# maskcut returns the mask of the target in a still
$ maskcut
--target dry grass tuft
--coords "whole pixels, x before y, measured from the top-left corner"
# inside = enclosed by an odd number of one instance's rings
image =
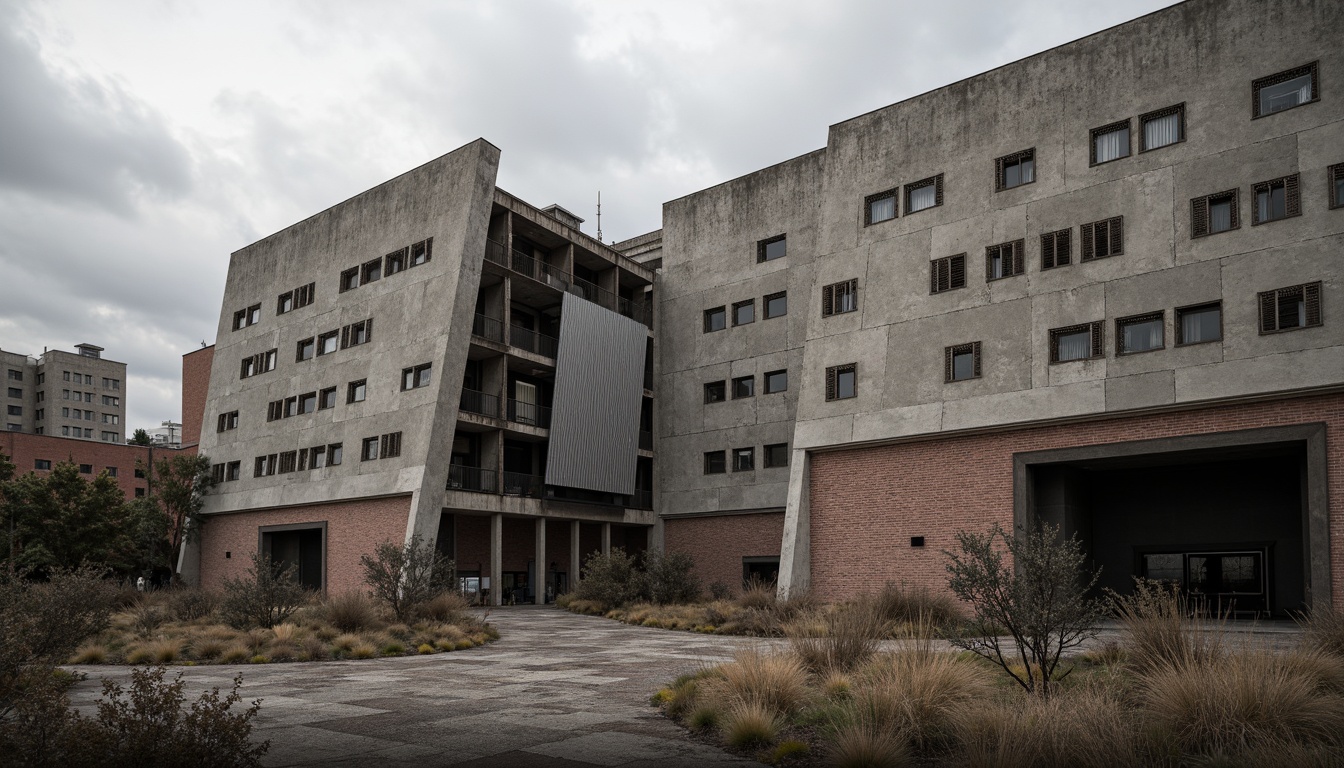
[[[324,660],[330,658],[330,653],[328,644],[320,638],[315,636],[306,636],[300,642],[300,651],[299,656],[300,660],[317,661]]]
[[[382,625],[377,607],[371,598],[362,591],[350,591],[328,597],[321,605],[321,612],[326,621],[334,627],[346,633],[357,632],[367,629],[376,629]]]
[[[1220,658],[1224,652],[1221,643],[1221,627],[1206,627],[1204,623],[1190,619],[1193,609],[1177,587],[1168,587],[1158,582],[1136,579],[1135,592],[1130,596],[1110,595],[1110,604],[1128,632],[1126,647],[1129,663],[1140,673],[1170,664],[1202,663]]]
[[[871,659],[886,631],[886,621],[880,612],[878,604],[873,599],[862,599],[853,603],[838,607],[825,615],[822,636],[816,635],[806,621],[787,624],[784,629],[794,653],[806,668],[816,674],[823,675],[830,671],[846,671],[854,669]]]
[[[276,642],[281,643],[291,643],[296,640],[300,630],[296,624],[292,623],[282,623],[274,626],[272,630]]]
[[[835,670],[826,675],[822,682],[822,690],[827,698],[833,700],[841,700],[849,698],[852,694],[854,686],[852,678],[846,674]]]
[[[755,648],[744,648],[736,654],[733,662],[720,666],[714,675],[707,677],[699,683],[698,688],[703,700],[728,713],[735,705],[747,703],[762,705],[779,714],[788,714],[797,710],[809,697],[807,671],[792,654],[771,653]]]
[[[461,621],[465,617],[470,604],[468,600],[459,593],[452,591],[445,591],[434,597],[419,608],[417,613],[422,618],[433,621],[449,623]]]
[[[225,663],[238,663],[249,659],[253,654],[252,650],[246,645],[242,643],[235,643],[226,647],[219,655],[220,660]]]
[[[837,729],[829,751],[829,764],[841,768],[901,768],[911,763],[907,744],[896,732],[862,724],[850,724]]]
[[[985,670],[977,661],[952,653],[922,648],[881,655],[864,671],[864,682],[844,705],[844,713],[850,723],[871,727],[883,731],[898,731],[922,752],[952,739],[957,727],[957,715],[974,702],[987,696],[992,687]]]
[[[771,703],[760,701],[738,701],[728,708],[723,717],[721,726],[724,737],[729,745],[740,748],[752,748],[768,746],[776,741],[782,728],[782,723],[778,711]]]
[[[357,642],[348,652],[348,657],[355,659],[365,659],[374,658],[377,654],[377,649],[371,644],[364,642]]]
[[[360,637],[354,634],[346,633],[335,638],[331,643],[332,647],[341,652],[350,652],[360,641]]]
[[[105,662],[109,654],[106,646],[98,643],[90,643],[81,647],[72,658],[70,663],[75,664],[101,664]]]
[[[1048,700],[1021,695],[967,709],[956,719],[965,762],[970,765],[990,765],[1002,768],[1110,768],[1114,766],[1172,764],[1159,756],[1170,756],[1170,750],[1156,749],[1144,743],[1144,733],[1131,706],[1100,689],[1090,688],[1058,694]]]
[[[153,652],[146,644],[137,644],[127,647],[124,653],[124,659],[127,664],[137,665],[150,663],[153,659]]]
[[[962,619],[961,610],[955,598],[947,592],[932,592],[926,587],[915,587],[889,582],[872,599],[879,615],[891,625],[912,624],[930,624],[936,627],[951,626]]]
[[[180,659],[183,652],[183,642],[179,639],[163,639],[152,641],[146,644],[145,648],[154,662],[162,664],[171,663]]]
[[[735,601],[740,607],[748,609],[771,609],[777,606],[777,589],[774,583],[765,581],[754,576]]]
[[[1333,656],[1344,658],[1344,611],[1331,607],[1325,607],[1312,612],[1310,616],[1299,622],[1304,630],[1303,643],[1305,647],[1318,649]]]

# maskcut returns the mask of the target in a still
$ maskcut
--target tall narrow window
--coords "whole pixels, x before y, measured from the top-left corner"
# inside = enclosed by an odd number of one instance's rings
[[[379,455],[379,437],[370,437],[363,439],[361,446],[361,461],[370,461],[378,459]]]
[[[1085,261],[1123,254],[1123,217],[1121,216],[1081,225],[1080,230],[1080,237],[1082,249],[1081,260]]]
[[[787,244],[786,235],[783,234],[773,237],[758,241],[758,250],[757,259],[758,263],[769,261],[784,257],[787,253]]]
[[[1050,269],[1071,264],[1071,228],[1062,230],[1041,234],[1042,269]]]
[[[1260,330],[1262,334],[1321,325],[1321,281],[1307,284],[1286,287],[1264,292],[1258,294],[1260,309]]]
[[[417,266],[422,265],[430,261],[432,256],[432,237],[414,244],[410,248],[410,262],[411,266]]]
[[[1344,207],[1344,163],[1330,166],[1327,170],[1330,193],[1329,207],[1333,209],[1336,208]]]
[[[1091,131],[1092,150],[1091,155],[1091,165],[1097,165],[1130,156],[1130,119],[1121,121],[1097,128]]]
[[[279,295],[277,302],[277,315],[286,313],[290,311],[294,308],[294,291],[288,291]]]
[[[733,471],[737,472],[754,470],[754,448],[749,447],[733,449]]]
[[[986,280],[990,281],[1022,274],[1024,270],[1024,240],[1018,240],[991,246],[986,249]]]
[[[1095,357],[1100,357],[1104,354],[1103,337],[1103,325],[1101,321],[1049,330],[1050,352],[1050,362],[1055,363],[1082,360]]]
[[[1165,314],[1161,311],[1140,315],[1116,319],[1116,355],[1123,355],[1158,350],[1165,347]]]
[[[943,173],[935,176],[905,185],[905,202],[907,214],[916,212],[943,204]]]
[[[1306,65],[1255,80],[1252,84],[1253,95],[1253,118],[1257,118],[1319,100],[1318,63],[1313,62]]]
[[[407,248],[403,248],[385,255],[384,273],[387,277],[400,272],[406,268]]]
[[[1222,340],[1221,302],[1207,304],[1178,308],[1176,312],[1176,345],[1195,344]]]
[[[899,192],[899,187],[867,196],[864,202],[864,225],[866,226],[897,218],[897,199]]]
[[[366,284],[379,280],[382,276],[382,266],[383,262],[381,258],[368,261],[362,267],[360,284]]]
[[[339,292],[345,292],[359,287],[360,283],[360,267],[353,267],[342,272],[340,276],[339,288]]]
[[[852,312],[857,309],[857,279],[850,280],[824,286],[822,290],[822,316],[826,317],[837,314]]]
[[[1254,184],[1252,188],[1255,195],[1255,205],[1252,226],[1272,221],[1301,215],[1299,180],[1299,173]]]
[[[931,261],[930,287],[931,294],[966,287],[965,262],[966,253],[956,255]]]
[[[1141,151],[1149,151],[1184,141],[1184,103],[1141,115],[1139,119],[1142,133]]]
[[[1234,189],[1191,200],[1192,219],[1191,224],[1192,237],[1197,238],[1239,228],[1239,189]]]
[[[825,398],[829,401],[856,397],[856,362],[843,365],[828,367],[826,371],[826,379]]]
[[[963,344],[945,347],[945,382],[949,383],[981,377],[981,342],[976,341]]]
[[[1000,191],[1031,183],[1035,181],[1034,166],[1034,148],[1001,157],[996,160],[996,191]]]

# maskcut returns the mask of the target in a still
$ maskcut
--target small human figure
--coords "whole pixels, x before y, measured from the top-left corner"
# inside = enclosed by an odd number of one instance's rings
[[[136,588],[138,592],[146,592],[146,579],[142,576],[137,579]]]

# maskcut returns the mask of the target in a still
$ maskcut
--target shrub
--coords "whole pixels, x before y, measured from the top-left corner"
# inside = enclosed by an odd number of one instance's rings
[[[106,661],[108,654],[107,648],[104,645],[97,643],[83,645],[71,660],[72,664],[101,664]]]
[[[1108,603],[1112,611],[1117,614],[1127,632],[1127,657],[1132,667],[1141,672],[1171,664],[1202,663],[1222,657],[1221,632],[1207,630],[1202,623],[1189,619],[1192,610],[1186,597],[1181,594],[1178,586],[1167,586],[1159,582],[1136,578],[1134,594],[1125,596],[1108,591]]]
[[[908,752],[905,742],[896,733],[860,724],[850,724],[837,729],[829,750],[830,764],[842,768],[902,768],[910,763]]]
[[[265,664],[270,662],[270,658],[264,654],[256,654],[249,659],[249,663],[256,664]]]
[[[958,720],[958,730],[965,760],[968,765],[991,765],[1003,768],[1106,768],[1136,765],[1176,765],[1172,748],[1163,746],[1152,728],[1143,727],[1132,708],[1118,697],[1096,688],[1082,688],[1064,692],[1050,699],[1015,697],[964,709]]]
[[[364,642],[360,642],[352,646],[348,652],[348,657],[356,659],[367,659],[374,658],[377,654],[377,649],[371,644]]]
[[[793,655],[766,652],[755,648],[745,648],[736,653],[733,661],[718,668],[715,676],[705,679],[698,687],[707,700],[726,712],[734,705],[749,702],[765,706],[778,713],[787,714],[794,712],[809,696],[807,671]]]
[[[157,605],[147,600],[142,600],[130,609],[131,627],[136,634],[143,638],[147,638],[158,630],[167,619],[164,610]]]
[[[286,622],[278,624],[272,627],[274,637],[277,642],[284,643],[294,642],[299,632],[299,627],[295,624]]]
[[[378,545],[372,556],[362,555],[360,560],[365,582],[371,589],[375,598],[387,602],[399,621],[406,621],[412,618],[420,607],[442,592],[451,588],[455,582],[453,561],[447,558],[417,534],[400,547],[388,541]]]
[[[398,641],[393,641],[384,644],[381,650],[382,655],[387,656],[399,656],[404,654],[406,650],[405,645]]]
[[[373,602],[365,592],[353,590],[327,597],[321,605],[321,613],[328,623],[343,632],[357,632],[365,629],[376,628],[379,624],[377,610]]]
[[[332,642],[332,646],[336,649],[343,652],[348,652],[361,642],[359,635],[348,633],[336,637]]]
[[[148,643],[146,649],[152,661],[158,664],[164,664],[173,662],[179,659],[182,654],[182,641],[175,639],[162,639]]]
[[[212,660],[221,655],[228,646],[226,641],[210,636],[203,636],[190,641],[190,654],[198,660]]]
[[[946,593],[933,593],[925,587],[911,587],[889,582],[874,596],[875,610],[884,620],[893,624],[903,624],[926,623],[941,627],[953,625],[961,618],[959,607],[954,599]]]
[[[692,710],[687,718],[687,724],[690,728],[697,729],[706,729],[715,728],[719,725],[721,718],[718,710],[711,706],[705,705],[701,705]]]
[[[300,658],[304,660],[317,661],[327,659],[330,655],[327,644],[319,638],[314,636],[308,636],[303,638],[300,642],[301,651]]]
[[[435,596],[421,606],[417,613],[419,617],[427,620],[448,623],[455,623],[464,620],[470,604],[466,598],[456,591],[444,591]]]
[[[725,584],[719,581],[715,581],[710,584],[708,588],[712,600],[719,601],[728,599],[731,595],[731,589]]]
[[[220,655],[220,660],[226,663],[237,663],[249,659],[252,655],[252,651],[245,645],[241,643],[234,643],[224,648]]]
[[[185,587],[172,589],[169,594],[168,604],[172,615],[177,621],[186,623],[207,618],[214,613],[216,601],[214,595],[201,589]]]
[[[777,601],[777,589],[775,584],[764,580],[757,575],[753,575],[737,599],[738,606],[748,609],[774,609]]]
[[[597,552],[590,554],[584,564],[583,577],[574,590],[575,600],[595,603],[604,611],[620,607],[639,599],[642,591],[642,578],[635,558],[625,553],[623,549],[615,547],[607,555]]]
[[[227,578],[223,580],[224,595],[219,607],[219,612],[225,623],[239,629],[251,627],[269,628],[284,621],[311,597],[310,593],[297,582],[294,564],[272,563],[264,553],[259,552],[253,555],[252,564],[243,578]]]
[[[696,601],[702,592],[698,578],[692,573],[696,562],[689,554],[684,552],[662,553],[650,550],[644,554],[644,595],[655,604],[682,604]]]
[[[421,643],[417,648],[418,653],[424,655],[428,655],[434,653],[435,649],[433,645],[429,643]]]
[[[124,652],[124,661],[128,664],[134,665],[147,664],[154,660],[154,656],[153,651],[147,645],[137,644],[127,648]]]
[[[849,722],[882,730],[899,732],[918,750],[927,751],[933,746],[949,740],[956,729],[955,714],[989,693],[981,668],[975,661],[950,653],[925,648],[882,655],[867,671],[867,684],[855,691],[843,710]]]
[[[1323,606],[1313,610],[1309,616],[1298,620],[1304,631],[1304,647],[1315,648],[1335,656],[1344,658],[1344,611],[1328,606]]]
[[[871,658],[884,634],[885,622],[875,602],[868,598],[839,607],[827,614],[824,620],[824,635],[817,636],[796,624],[786,625],[784,630],[795,653],[803,664],[813,673],[822,674],[831,671],[848,671],[866,662]]]
[[[722,730],[727,743],[737,748],[747,748],[767,746],[777,739],[782,726],[777,710],[768,703],[757,701],[738,701],[728,708],[722,719]]]
[[[801,757],[809,753],[810,749],[807,743],[796,739],[791,739],[781,742],[770,754],[770,759],[772,763],[777,764],[791,757]]]

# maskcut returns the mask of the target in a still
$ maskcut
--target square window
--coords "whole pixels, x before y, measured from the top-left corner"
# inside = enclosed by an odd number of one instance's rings
[[[857,278],[825,286],[822,290],[822,316],[826,317],[839,314],[856,311],[857,307]]]
[[[943,175],[939,174],[935,176],[905,185],[905,206],[907,215],[943,204]]]
[[[82,474],[92,474],[93,470],[93,465],[89,464],[79,464],[79,472]]]
[[[784,257],[787,254],[786,235],[782,234],[774,237],[758,241],[758,263],[762,263],[768,261]]]
[[[364,438],[361,445],[361,461],[369,461],[378,459],[379,453],[379,437]]]
[[[780,292],[768,295],[763,298],[763,307],[764,317],[767,319],[777,318],[787,314],[787,296],[786,292]]]
[[[357,380],[359,381],[350,382],[348,386],[348,392],[347,403],[363,402],[366,398],[366,380]]]
[[[865,218],[864,225],[866,226],[897,218],[898,214],[897,207],[897,199],[899,192],[899,187],[867,196],[864,201],[865,211]]]
[[[360,283],[360,267],[353,267],[342,272],[340,276],[339,292],[345,292],[359,287]]]
[[[779,444],[772,444],[763,446],[763,467],[768,468],[787,467],[789,458],[788,443],[781,443]]]
[[[1258,294],[1260,309],[1260,330],[1262,334],[1322,325],[1321,314],[1321,282],[1306,284],[1286,287],[1264,292]]]
[[[1319,100],[1318,63],[1313,62],[1306,65],[1255,80],[1252,84],[1253,94],[1253,118],[1258,118]]]
[[[845,364],[826,368],[826,386],[825,399],[829,401],[856,397],[856,363]]]
[[[386,434],[381,436],[379,444],[379,456],[384,459],[391,458],[395,458],[401,456],[401,449],[402,433],[400,432]]]
[[[996,160],[996,192],[1035,182],[1034,167],[1034,148],[1001,157]]]
[[[726,326],[726,311],[724,307],[719,307],[704,311],[704,332],[706,333],[723,330]]]
[[[1239,188],[1192,199],[1192,215],[1191,228],[1192,238],[1196,238],[1227,231],[1239,229]]]
[[[1130,119],[1121,121],[1091,130],[1091,165],[1097,165],[1120,159],[1130,155]]]
[[[332,408],[336,405],[337,387],[330,387],[322,390],[318,393],[318,410]]]
[[[1160,311],[1116,320],[1116,355],[1132,354],[1163,349],[1165,345],[1165,313]]]
[[[704,384],[704,402],[707,404],[712,403],[723,402],[726,398],[726,385],[724,381],[718,381],[714,382],[709,382]]]
[[[1299,173],[1284,177],[1257,183],[1251,186],[1255,196],[1255,206],[1253,210],[1253,226],[1272,221],[1301,215],[1299,180]]]
[[[724,450],[704,452],[704,474],[720,474],[726,472],[726,456]]]
[[[754,448],[749,447],[747,448],[739,448],[733,450],[733,471],[737,472],[754,470]]]
[[[1081,250],[1082,248],[1081,260],[1085,261],[1123,254],[1123,216],[1081,225],[1080,230]]]
[[[322,334],[317,337],[317,355],[326,355],[334,352],[338,350],[339,331],[332,331],[327,333]]]
[[[413,244],[410,249],[411,255],[411,266],[416,266],[424,264],[431,260],[432,254],[432,237],[423,241]]]
[[[350,324],[342,329],[342,339],[341,348],[347,348],[360,345],[371,341],[371,332],[372,318],[366,320]]]
[[[931,261],[930,284],[931,288],[930,293],[934,294],[965,287],[966,283],[965,264],[965,253],[942,258]]]
[[[9,387],[7,393],[8,397],[13,398],[22,398],[24,392],[19,388]]]
[[[406,269],[407,248],[403,248],[386,255],[385,260],[384,272],[388,277]]]
[[[952,382],[979,378],[981,374],[980,349],[982,344],[978,341],[945,347],[945,382]]]
[[[291,311],[294,307],[294,291],[288,291],[279,295],[277,302],[277,315],[283,314]]]
[[[1176,345],[1196,344],[1221,340],[1222,336],[1221,304],[1216,302],[1176,309]]]
[[[1050,363],[1057,363],[1088,359],[1103,356],[1102,321],[1096,321],[1063,328],[1051,329],[1049,333],[1050,349]]]
[[[1024,270],[1024,240],[1018,240],[991,246],[986,249],[986,281],[992,281],[1022,274]]]
[[[1184,141],[1184,103],[1141,115],[1139,118],[1141,134],[1141,152],[1149,151]]]
[[[306,414],[315,412],[317,408],[317,395],[314,391],[299,396],[298,407],[299,414]]]
[[[754,396],[754,376],[747,376],[732,379],[732,390],[734,399],[748,398]]]
[[[786,391],[788,378],[787,374],[787,370],[779,370],[775,371],[764,373],[764,394],[772,394]]]
[[[302,339],[297,343],[296,362],[301,362],[311,359],[315,356],[316,346],[316,341],[312,338]]]
[[[754,300],[748,300],[733,304],[733,325],[738,326],[753,323],[755,318],[755,307]]]

